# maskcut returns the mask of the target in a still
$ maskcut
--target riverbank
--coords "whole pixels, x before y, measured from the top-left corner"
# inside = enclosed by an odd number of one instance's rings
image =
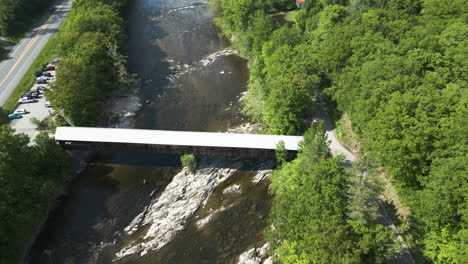
[[[43,230],[54,211],[59,205],[58,201],[66,195],[66,191],[70,184],[77,177],[86,169],[87,162],[91,160],[94,154],[90,152],[68,152],[69,156],[76,166],[75,171],[71,175],[67,182],[62,186],[62,190],[56,193],[50,200],[49,206],[46,208],[45,213],[35,229],[34,233],[29,237],[31,237],[27,243],[26,243],[18,262],[19,263],[30,263],[29,255],[38,237]]]

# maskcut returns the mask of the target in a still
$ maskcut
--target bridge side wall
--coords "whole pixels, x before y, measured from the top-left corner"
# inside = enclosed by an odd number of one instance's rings
[[[97,142],[72,142],[58,141],[64,150],[83,150],[92,151],[115,152],[142,152],[168,154],[177,154],[181,155],[186,154],[191,154],[205,156],[213,156],[236,157],[262,159],[275,159],[275,151],[268,149],[229,148],[216,147],[194,146],[159,145],[147,144],[115,143]],[[289,151],[289,159],[294,159],[297,155],[297,151]]]

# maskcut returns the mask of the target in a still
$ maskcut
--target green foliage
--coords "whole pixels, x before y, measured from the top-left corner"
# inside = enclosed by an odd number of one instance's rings
[[[43,121],[45,120],[40,120],[34,117],[33,116],[30,120],[31,123],[35,125],[36,125],[37,129],[38,130],[42,131],[46,129],[47,128],[47,124]]]
[[[2,60],[7,56],[8,52],[3,46],[0,46],[0,61],[4,61]]]
[[[331,157],[323,125],[313,126],[306,134],[298,158],[290,163],[284,163],[281,169],[274,172],[271,178],[272,182],[270,189],[275,195],[271,216],[271,222],[274,227],[267,235],[277,254],[281,263],[380,263],[391,252],[394,236],[391,231],[373,221],[364,221],[348,217],[349,205],[355,203],[354,198],[348,200],[347,189],[347,183],[354,175],[347,174],[341,163],[341,157]],[[376,198],[370,194],[367,199]],[[359,209],[365,212],[365,207]],[[364,189],[368,186],[359,186]]]
[[[7,112],[2,108],[0,108],[0,126],[8,123],[9,122],[8,113],[9,112]]]
[[[56,128],[60,126],[69,126],[68,122],[60,115],[55,113],[55,114],[47,118],[42,120],[38,120],[37,118],[33,117],[29,120],[37,126],[37,130],[42,131],[50,131],[55,132]]]
[[[44,10],[54,2],[53,0],[0,0],[0,36],[16,37],[26,30]]]
[[[348,204],[347,206],[349,219],[350,218],[361,224],[375,223],[380,215],[379,210],[379,202],[377,197],[383,190],[381,182],[377,179],[376,162],[368,156],[364,156],[358,161],[353,164],[353,174],[356,177],[350,177],[348,185]]]
[[[197,168],[197,164],[196,157],[192,154],[185,154],[180,157],[182,165],[183,166],[187,168],[191,173],[195,173],[195,172]]]
[[[276,148],[275,151],[277,164],[280,166],[287,161],[288,157],[288,152],[286,149],[283,139],[276,144]]]
[[[466,263],[468,223],[467,170],[468,90],[468,2],[461,0],[393,0],[385,1],[363,0],[308,0],[298,14],[294,26],[280,26],[270,23],[271,12],[288,11],[288,7],[272,6],[270,2],[221,0],[217,19],[228,28],[227,34],[243,35],[234,39],[244,55],[251,56],[251,76],[248,93],[244,101],[244,113],[265,125],[269,133],[294,134],[304,131],[304,120],[314,112],[317,93],[323,91],[335,100],[338,110],[348,115],[363,144],[363,148],[369,151],[384,168],[398,188],[404,203],[411,208],[411,231],[417,233],[415,242],[424,252],[429,261],[440,263]],[[361,164],[353,170],[358,176],[347,182],[347,216],[360,226],[375,221],[375,196],[379,191],[378,184],[367,168]],[[300,168],[320,163],[322,156],[314,156],[315,151],[326,153],[307,132],[305,146],[315,146],[315,150],[308,153],[311,158],[306,162],[300,160],[283,167],[275,178],[282,181],[297,181],[306,174]],[[302,249],[301,243],[285,235],[281,251],[283,262],[307,262],[312,253]],[[344,259],[329,259],[330,263],[348,261]],[[352,230],[365,230],[353,225]],[[309,148],[303,148],[303,157]]]
[[[112,5],[104,1],[77,0],[73,3],[73,7],[64,24],[60,33],[60,43],[58,47],[58,53],[62,59],[57,70],[57,80],[51,85],[51,89],[47,92],[47,96],[54,106],[63,110],[66,116],[76,125],[93,125],[99,122],[105,98],[118,86],[128,84],[130,78],[125,69],[126,59],[119,50],[123,43],[123,20],[119,12],[119,8],[126,0],[114,1]]]
[[[0,190],[0,217],[2,221],[0,227],[0,263],[14,263],[22,252],[25,243],[30,239],[37,226],[42,220],[54,197],[62,191],[71,174],[72,164],[67,154],[63,152],[59,145],[44,133],[39,134],[35,140],[35,145],[29,145],[29,138],[23,134],[14,134],[14,130],[6,126],[0,126],[0,182],[2,186]]]

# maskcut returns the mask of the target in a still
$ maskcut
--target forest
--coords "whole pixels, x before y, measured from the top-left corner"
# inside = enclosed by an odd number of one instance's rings
[[[377,196],[381,187],[374,163],[371,159],[365,158],[355,163],[351,169],[347,169],[343,165],[341,156],[332,157],[329,147],[323,124],[313,125],[304,135],[304,139],[297,158],[291,162],[283,162],[271,177],[272,183],[269,187],[275,196],[270,219],[273,229],[266,231],[266,238],[272,244],[281,263],[384,263],[385,259],[398,249],[398,244],[394,242],[397,235],[381,223]]]
[[[122,13],[127,1],[123,0],[109,1],[76,0],[58,34],[58,55],[61,59],[57,72],[57,78],[46,95],[51,102],[66,115],[73,125],[82,126],[93,126],[100,120],[105,100],[116,88],[129,80],[126,68],[126,58],[122,55],[124,47],[124,21],[122,17]]]
[[[54,0],[0,0],[0,36],[7,37],[18,37],[18,35],[26,31],[31,24],[42,14],[42,12],[54,2]]]
[[[38,227],[45,218],[48,210],[58,195],[62,193],[66,184],[70,180],[73,164],[68,156],[55,141],[44,132],[38,135],[34,141],[35,145],[30,145],[29,137],[24,134],[14,134],[14,130],[4,124],[0,129],[0,182],[2,187],[0,191],[0,263],[18,263],[19,259],[25,248],[26,243],[31,240]]]
[[[362,145],[362,152],[380,165],[391,180],[404,204],[410,211],[408,226],[403,232],[414,253],[422,255],[418,261],[432,263],[468,263],[468,174],[467,170],[468,92],[468,1],[459,0],[306,0],[303,8],[289,22],[284,14],[295,8],[293,2],[276,0],[210,0],[212,7],[216,15],[215,22],[232,41],[242,55],[250,59],[251,73],[248,94],[244,102],[244,112],[253,119],[263,124],[269,134],[303,134],[318,105],[319,98],[328,102],[338,119],[345,114],[349,117]],[[356,229],[363,231],[343,215],[351,211],[342,204],[336,208],[320,208],[318,201],[329,199],[327,195],[339,196],[348,193],[344,178],[335,160],[324,155],[321,159],[306,156],[306,147],[296,162],[282,166],[272,179],[272,190],[276,195],[271,222],[283,226],[274,235],[273,241],[283,241],[274,248],[282,263],[358,263],[364,259],[373,263],[377,262],[375,256],[382,257],[382,251],[369,248],[357,241]],[[333,232],[327,233],[328,224],[340,226],[343,238],[359,244],[361,252],[334,241]],[[314,181],[330,181],[332,188],[325,193],[311,194],[310,190],[325,192]],[[337,246],[343,253],[339,261],[322,258],[331,254]],[[313,213],[318,210],[331,211],[321,218]],[[305,166],[301,166],[301,160],[316,159]],[[282,214],[292,217],[289,221],[280,220]],[[339,197],[329,202],[344,203]],[[366,228],[374,230],[372,225],[366,224]],[[315,204],[309,208],[303,204]]]

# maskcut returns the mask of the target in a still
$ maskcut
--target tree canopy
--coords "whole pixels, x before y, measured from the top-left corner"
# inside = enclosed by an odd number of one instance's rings
[[[44,10],[54,2],[53,0],[0,0],[0,36],[16,36],[24,31],[33,23],[34,19],[40,16]]]
[[[412,230],[417,232],[416,242],[428,260],[437,263],[465,263],[468,250],[467,229],[468,224],[466,190],[468,183],[467,117],[468,94],[468,2],[461,0],[405,0],[371,1],[307,0],[303,9],[297,11],[296,23],[284,23],[277,11],[288,12],[292,6],[272,6],[260,1],[211,0],[217,4],[217,22],[234,41],[234,45],[245,55],[251,57],[251,75],[248,94],[244,102],[244,112],[265,125],[269,133],[286,134],[300,134],[306,128],[304,120],[310,117],[316,107],[317,95],[330,96],[340,112],[349,115],[354,129],[359,133],[365,150],[371,153],[383,167],[397,187],[404,202],[411,210]],[[297,252],[300,243],[289,241],[286,252]],[[285,167],[291,175],[300,173],[290,165]],[[305,261],[302,257],[293,257],[294,261]]]
[[[128,77],[125,73],[126,58],[122,55],[124,25],[120,10],[125,0],[111,1],[76,0],[59,34],[59,54],[62,59],[57,69],[57,78],[47,95],[49,100],[58,108],[62,109],[72,122],[76,125],[95,125],[100,119],[106,97],[117,87],[128,81]]]
[[[272,230],[268,232],[268,239],[272,243],[281,263],[381,263],[393,248],[394,234],[387,228],[377,223],[376,217],[362,217],[357,215],[363,212],[367,215],[375,215],[377,208],[373,207],[366,208],[362,205],[356,208],[356,200],[365,199],[376,202],[377,197],[375,193],[360,193],[368,189],[358,185],[356,175],[347,172],[341,163],[341,157],[331,157],[326,136],[323,127],[313,127],[306,133],[304,143],[297,159],[289,163],[283,163],[281,169],[275,171],[271,178],[272,182],[270,188],[275,195],[271,217]]]
[[[14,130],[5,125],[0,127],[0,183],[2,187],[0,191],[0,263],[10,263],[17,262],[17,257],[22,253],[25,244],[31,237],[41,220],[45,217],[46,211],[57,194],[62,192],[65,184],[71,177],[72,163],[68,156],[54,140],[50,138],[43,132],[36,137],[34,145],[30,145],[28,136],[24,134],[14,134]]]

